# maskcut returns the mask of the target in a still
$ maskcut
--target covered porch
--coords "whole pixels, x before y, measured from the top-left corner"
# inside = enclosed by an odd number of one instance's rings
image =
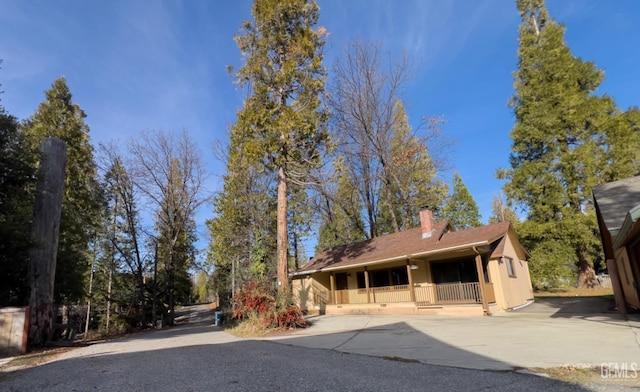
[[[367,265],[357,268],[337,269],[333,271],[321,271],[307,275],[306,279],[313,279],[313,302],[317,310],[329,314],[352,313],[422,313],[432,309],[438,313],[447,313],[452,310],[454,314],[466,309],[471,314],[491,314],[491,304],[496,302],[494,287],[487,270],[487,262],[481,254],[456,256],[450,259],[431,260],[423,259],[402,260],[388,262],[383,265]]]

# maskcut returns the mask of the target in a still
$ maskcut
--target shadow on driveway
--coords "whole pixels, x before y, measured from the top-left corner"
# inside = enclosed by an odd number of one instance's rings
[[[172,391],[311,391],[466,390],[526,391],[530,390],[585,391],[589,389],[572,384],[532,375],[501,371],[485,371],[436,366],[398,358],[382,358],[346,353],[330,349],[308,348],[262,340],[238,340],[215,327],[196,326],[182,329],[182,336],[164,331],[137,336],[138,342],[123,339],[76,350],[73,357],[63,358],[38,367],[0,374],[0,389],[8,391],[27,391],[116,390],[139,391],[155,390]],[[423,345],[414,349],[446,353],[451,356],[469,356],[472,361],[485,361],[489,359],[447,345],[423,335]],[[380,327],[366,328],[357,332],[368,336],[373,344],[376,334],[401,332],[424,335],[402,323]],[[181,339],[200,344],[187,345]]]

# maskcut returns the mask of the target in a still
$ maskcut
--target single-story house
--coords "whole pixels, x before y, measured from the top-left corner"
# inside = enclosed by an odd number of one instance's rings
[[[611,281],[618,310],[622,313],[626,313],[629,308],[640,309],[640,194],[640,176],[603,184],[593,188],[593,196],[607,268]]]
[[[292,274],[294,295],[299,299],[302,310],[311,313],[340,314],[445,314],[490,315],[495,312],[507,310],[529,303],[533,298],[533,294],[527,259],[529,255],[520,243],[511,223],[504,222],[457,231],[446,221],[434,223],[433,212],[424,208],[420,213],[421,227],[329,249],[317,255]]]

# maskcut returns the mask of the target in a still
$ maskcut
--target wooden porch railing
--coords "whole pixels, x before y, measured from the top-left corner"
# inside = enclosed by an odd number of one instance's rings
[[[444,284],[436,284],[436,302],[444,304],[451,303],[482,303],[479,283],[448,283]]]
[[[324,291],[320,292],[315,291],[317,292],[314,292],[314,304],[319,306],[323,306],[329,303],[328,299],[329,295],[329,293]]]
[[[416,303],[420,305],[461,304],[482,304],[480,288],[478,282],[467,283],[421,284],[414,287]],[[410,289],[408,285],[398,285],[396,286],[390,286],[369,288],[369,294],[367,297],[367,289],[361,289],[335,290],[334,304],[351,304],[384,303],[411,302]],[[485,294],[489,303],[495,302],[495,296],[492,283],[485,283]],[[324,300],[328,303],[326,296]]]

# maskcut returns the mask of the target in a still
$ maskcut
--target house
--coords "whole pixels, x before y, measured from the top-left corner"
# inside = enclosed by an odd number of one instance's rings
[[[626,313],[629,308],[640,309],[640,208],[640,176],[603,184],[593,188],[593,197],[607,268],[611,281],[618,310],[622,313]]]
[[[489,315],[526,304],[534,298],[527,261],[528,254],[519,241],[511,223],[504,222],[457,231],[446,221],[435,223],[431,210],[423,209],[420,213],[421,227],[379,237],[330,249],[319,254],[293,273],[293,290],[299,300],[302,310],[311,313],[340,314],[444,314]]]

